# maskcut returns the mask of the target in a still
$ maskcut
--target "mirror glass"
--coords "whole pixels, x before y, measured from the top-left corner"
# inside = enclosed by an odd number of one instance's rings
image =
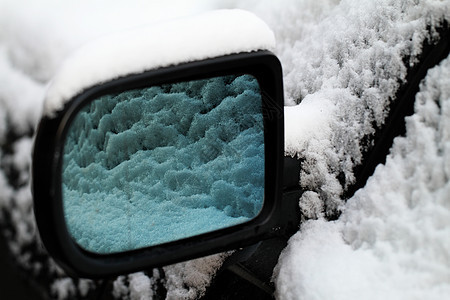
[[[255,218],[262,209],[264,194],[264,131],[260,88],[257,79],[250,75],[233,75],[147,87],[102,96],[90,102],[79,111],[69,126],[64,146],[62,173],[62,194],[64,213],[67,227],[75,242],[88,251],[101,254],[116,253],[161,244],[236,225]]]

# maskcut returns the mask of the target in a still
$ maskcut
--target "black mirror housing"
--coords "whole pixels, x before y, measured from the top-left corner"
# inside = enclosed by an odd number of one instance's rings
[[[36,135],[32,166],[34,209],[37,223],[41,238],[47,250],[60,265],[70,274],[82,277],[96,278],[122,274],[139,270],[166,265],[198,257],[246,246],[275,235],[283,223],[281,219],[281,200],[283,180],[284,140],[283,89],[281,64],[275,55],[268,51],[256,51],[227,55],[214,58],[190,62],[129,75],[98,84],[82,91],[65,103],[63,108],[52,115],[43,116]],[[257,79],[261,93],[264,130],[264,200],[262,208],[258,215],[247,222],[182,239],[134,250],[108,254],[99,254],[88,251],[75,242],[69,232],[64,214],[62,194],[62,176],[64,143],[69,126],[79,111],[88,103],[105,94],[118,93],[151,85],[157,85],[203,79],[237,74],[248,74]]]

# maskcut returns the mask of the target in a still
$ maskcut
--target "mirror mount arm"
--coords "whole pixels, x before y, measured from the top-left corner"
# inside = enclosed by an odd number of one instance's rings
[[[303,190],[300,185],[300,173],[302,161],[294,157],[286,156],[284,158],[283,185],[281,213],[285,222],[282,227],[282,236],[288,239],[299,230],[301,220],[301,216],[299,204],[299,200],[303,192]]]
[[[282,251],[286,248],[289,238],[297,232],[298,232],[301,220],[300,214],[299,199],[303,191],[299,184],[299,178],[301,167],[301,161],[294,157],[284,156],[283,188],[281,214],[285,223],[275,232],[275,236],[252,245],[238,250],[228,257],[218,272],[206,295],[201,299],[208,299],[225,291],[226,287],[225,281],[227,275],[225,271],[231,272],[242,280],[250,283],[254,288],[256,293],[265,293],[272,296],[275,289],[272,280],[273,270],[278,262],[278,259]],[[266,262],[263,264],[259,263],[262,261]],[[244,275],[241,270],[245,270]]]

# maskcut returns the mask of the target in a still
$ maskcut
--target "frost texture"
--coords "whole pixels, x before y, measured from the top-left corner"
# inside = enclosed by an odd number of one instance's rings
[[[181,263],[170,266],[164,267],[167,281],[167,300],[190,299],[197,299],[204,295],[212,277],[215,275],[216,271],[222,264],[224,260],[230,253],[221,253],[223,254],[214,255]]]
[[[327,222],[323,220],[309,221],[303,224],[301,231],[292,238],[283,253],[276,271],[277,281],[277,295],[279,299],[440,299],[447,298],[450,291],[450,142],[450,57],[431,70],[421,86],[421,91],[416,97],[415,114],[406,120],[407,136],[397,138],[385,165],[378,166],[365,188],[359,191],[347,203],[340,219],[335,222]]]
[[[242,223],[255,217],[262,208],[264,196],[264,133],[261,97],[257,80],[249,75],[231,76],[152,87],[104,96],[94,101],[80,112],[71,124],[65,144],[63,166],[63,194],[65,214],[70,232],[85,249],[101,253],[118,252],[176,240]]]
[[[298,126],[289,126],[286,132],[286,153],[305,159],[300,177],[301,185],[307,190],[312,190],[317,193],[325,204],[325,214],[333,216],[342,204],[340,197],[347,185],[354,182],[353,167],[361,163],[362,155],[368,145],[364,144],[364,138],[373,134],[378,126],[382,126],[390,103],[399,87],[404,81],[408,67],[415,62],[416,57],[421,51],[421,45],[425,38],[431,38],[426,29],[427,24],[434,24],[449,11],[448,5],[443,2],[428,2],[415,5],[408,1],[343,1],[335,7],[329,17],[324,19],[302,39],[294,42],[288,56],[282,61],[292,61],[287,65],[285,79],[288,105],[298,105],[297,110],[314,110],[318,113],[324,112],[332,117],[320,119],[317,125],[302,124],[302,120],[298,119]],[[317,136],[303,141],[297,137],[303,129],[316,131],[316,126],[328,128],[326,139],[320,131]],[[313,212],[306,210],[302,211],[308,218]],[[287,106],[286,111],[295,109]],[[312,96],[315,101],[308,101]]]

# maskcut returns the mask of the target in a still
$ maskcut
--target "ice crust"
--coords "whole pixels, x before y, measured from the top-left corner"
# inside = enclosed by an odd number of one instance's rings
[[[253,14],[247,11],[235,10],[217,10],[190,18],[182,18],[169,22],[165,22],[109,35],[99,39],[78,49],[63,65],[49,87],[44,105],[44,115],[51,116],[63,107],[64,103],[87,88],[116,78],[164,67],[225,55],[262,50],[272,50],[275,45],[274,35],[267,25]]]
[[[63,166],[63,195],[65,214],[70,232],[85,249],[98,253],[119,252],[176,240],[242,223],[255,217],[262,208],[264,196],[264,132],[261,97],[258,82],[252,75],[237,76],[233,75],[202,80],[168,84],[103,96],[85,107],[76,117],[70,127],[65,144]]]

